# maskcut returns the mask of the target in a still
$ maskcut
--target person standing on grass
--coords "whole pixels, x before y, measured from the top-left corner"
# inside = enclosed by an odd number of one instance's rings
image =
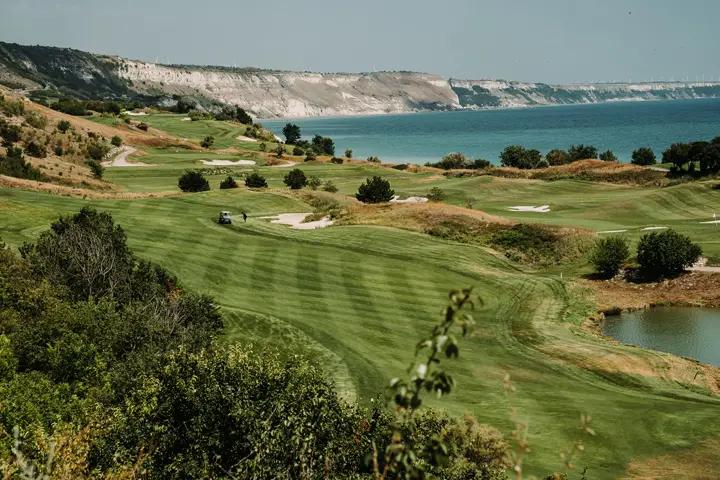
[[[242,214],[243,219],[244,223],[246,223],[248,215],[247,217],[247,215],[245,211],[243,211]]]

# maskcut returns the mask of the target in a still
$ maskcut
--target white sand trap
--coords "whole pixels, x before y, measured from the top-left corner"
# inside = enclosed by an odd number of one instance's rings
[[[263,217],[259,217],[265,219],[272,219],[270,223],[285,225],[287,225],[294,229],[303,230],[309,230],[328,227],[334,223],[328,215],[319,220],[310,222],[303,223],[303,220],[311,213],[285,213],[273,216]]]
[[[518,206],[508,207],[509,211],[522,212],[526,212],[547,213],[551,211],[549,205],[543,205],[541,206]]]
[[[413,204],[424,203],[428,202],[428,198],[420,196],[412,196],[401,200],[399,196],[395,195],[390,201],[390,203],[407,204]]]
[[[281,164],[271,165],[268,166],[271,168],[288,168],[297,165],[298,162],[290,161],[289,162]]]
[[[236,161],[226,160],[202,160],[203,165],[220,166],[240,166],[255,165],[257,162],[250,160],[240,160]]]
[[[628,231],[625,229],[621,229],[619,230],[609,230],[596,232],[599,234],[604,234],[619,233],[623,233]]]
[[[709,221],[699,222],[702,224],[720,224],[720,220],[715,220],[711,221]]]
[[[235,138],[238,140],[248,142],[257,142],[258,140],[254,138],[249,137],[242,135],[240,135]]]
[[[122,113],[132,116],[145,116],[148,114],[145,112],[139,112],[127,111]]]
[[[660,230],[666,229],[669,227],[663,226],[654,226],[650,227],[646,227],[642,229],[643,231]]]
[[[180,120],[182,121],[191,121],[193,120],[189,117],[185,117]]]

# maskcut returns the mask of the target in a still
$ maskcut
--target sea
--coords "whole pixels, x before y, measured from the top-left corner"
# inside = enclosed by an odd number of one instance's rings
[[[633,150],[640,147],[652,147],[659,160],[663,151],[672,143],[711,139],[720,135],[720,99],[694,99],[690,100],[631,101],[591,104],[442,112],[432,112],[361,116],[263,120],[262,124],[281,136],[283,126],[289,122],[299,124],[305,140],[317,134],[334,138],[337,156],[343,155],[346,149],[352,149],[354,158],[378,157],[384,162],[421,164],[437,161],[449,152],[461,152],[473,159],[482,158],[497,164],[499,155],[507,145],[519,145],[540,150],[543,154],[554,148],[566,149],[572,144],[590,144],[602,151],[611,149],[622,162],[629,162]]]

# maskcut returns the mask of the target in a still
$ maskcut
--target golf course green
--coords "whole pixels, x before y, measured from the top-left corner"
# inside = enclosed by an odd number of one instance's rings
[[[469,413],[508,434],[513,428],[512,407],[528,425],[530,452],[525,459],[525,473],[539,476],[563,468],[560,454],[581,438],[586,447],[572,462],[592,479],[622,478],[630,463],[687,451],[718,435],[720,398],[690,380],[705,375],[701,367],[687,373],[687,381],[663,372],[670,355],[612,343],[580,326],[596,310],[592,297],[572,280],[591,269],[576,263],[545,270],[515,263],[487,247],[454,242],[397,227],[340,224],[318,230],[295,230],[261,218],[287,212],[313,212],[313,208],[281,183],[289,168],[265,166],[253,143],[236,140],[244,129],[227,122],[181,120],[184,116],[166,114],[145,116],[142,121],[176,136],[196,141],[207,134],[216,137],[216,148],[204,152],[176,147],[141,147],[141,155],[128,158],[150,166],[106,169],[105,178],[129,192],[177,192],[156,198],[96,199],[54,195],[30,190],[0,189],[0,239],[14,247],[37,237],[55,219],[89,206],[108,212],[126,231],[131,248],[141,257],[163,265],[194,290],[212,295],[221,307],[228,325],[224,341],[254,344],[316,359],[332,376],[345,399],[367,403],[381,395],[390,378],[402,373],[410,362],[416,342],[438,319],[450,289],[470,286],[485,303],[475,311],[477,327],[471,336],[461,341],[461,356],[446,363],[458,383],[451,396],[429,403],[455,414]],[[353,195],[361,182],[371,175],[384,175],[400,197],[426,195],[435,186],[445,191],[447,204],[472,208],[516,221],[577,227],[594,232],[623,232],[633,243],[649,229],[670,227],[693,238],[711,261],[720,260],[720,225],[708,223],[720,209],[720,193],[711,182],[695,182],[660,188],[566,180],[550,182],[482,176],[450,178],[432,172],[414,173],[368,164],[311,163],[296,165],[306,173],[334,182],[340,194]],[[176,180],[185,169],[203,168],[202,159],[256,160],[257,167],[226,167],[209,173],[211,192],[179,193]],[[221,178],[255,170],[267,177],[269,190],[217,189]],[[582,414],[590,415],[595,436],[583,435],[579,425]],[[235,215],[233,225],[218,225],[215,218],[222,209]],[[511,206],[549,206],[548,212],[510,211]],[[508,374],[516,391],[510,400],[502,385]],[[245,224],[239,214],[244,210],[250,216]]]

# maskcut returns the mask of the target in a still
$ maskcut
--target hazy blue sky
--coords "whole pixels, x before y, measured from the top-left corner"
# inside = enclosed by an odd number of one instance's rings
[[[498,78],[561,82],[703,78],[720,78],[720,0],[434,0],[118,0],[0,0],[0,40],[29,44],[57,45],[160,62],[253,66],[298,70],[331,71],[412,70],[431,72],[459,78]]]

